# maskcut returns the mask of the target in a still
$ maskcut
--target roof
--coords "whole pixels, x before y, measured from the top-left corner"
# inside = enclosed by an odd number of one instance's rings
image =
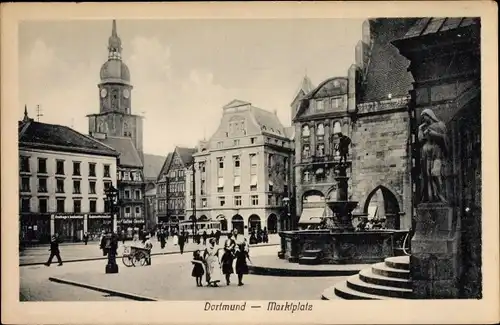
[[[301,97],[306,95],[314,89],[314,86],[312,82],[308,76],[306,75],[305,75],[302,80],[299,87],[295,93],[294,99],[292,103],[298,98],[296,97]]]
[[[367,68],[365,72],[364,84],[364,88],[361,94],[361,102],[365,102],[376,101],[387,98],[390,93],[392,97],[399,97],[406,96],[412,87],[413,78],[407,70],[409,65],[409,61],[399,53],[398,49],[390,43],[391,41],[401,38],[418,19],[398,18],[382,18],[380,19],[370,20],[371,29],[371,33],[373,37],[373,45],[371,49]]]
[[[315,98],[318,93],[323,92],[320,97],[334,96],[347,93],[347,86],[348,78],[344,77],[334,76],[336,77],[331,77],[327,79],[322,82],[314,89],[309,92],[303,99],[308,99]],[[334,81],[337,80],[341,82],[339,86],[333,87],[332,81]]]
[[[274,134],[284,137],[285,135],[284,127],[279,120],[276,114],[263,109],[252,106],[251,109],[252,114],[263,132]]]
[[[116,150],[92,138],[66,126],[60,125],[37,122],[30,119],[24,121],[19,121],[18,128],[18,140],[21,145],[33,147],[37,147],[59,151],[76,152],[91,154],[110,156],[118,156],[119,154]]]
[[[145,179],[157,179],[158,176],[162,168],[165,158],[164,156],[149,154],[144,153],[144,168],[143,170]]]
[[[178,147],[177,146],[175,150],[186,167],[192,164],[194,160],[193,158],[193,155],[196,151],[196,149],[194,148]]]
[[[120,153],[119,160],[119,166],[136,167],[143,167],[143,164],[140,158],[139,154],[134,145],[130,137],[114,137],[108,136],[106,139],[100,140],[105,144],[115,149]]]
[[[440,18],[422,18],[417,21],[404,35],[401,39],[406,39],[429,34],[442,32],[459,28],[468,26],[479,23],[479,19],[470,17],[466,18],[462,17],[442,17]]]
[[[166,173],[169,167],[173,157],[173,152],[169,152],[164,160],[163,164],[160,170],[160,171],[157,176],[157,181],[159,181],[162,174]]]
[[[290,140],[294,140],[295,136],[295,127],[293,126],[288,126],[290,127],[285,127],[284,129],[286,137],[290,139]]]

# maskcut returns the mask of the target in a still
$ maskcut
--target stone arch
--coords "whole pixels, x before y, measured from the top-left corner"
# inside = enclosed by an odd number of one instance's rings
[[[260,229],[262,228],[261,219],[257,214],[253,214],[249,216],[248,221],[248,228],[251,229]]]
[[[244,232],[244,220],[242,216],[238,214],[237,214],[233,216],[231,220],[232,225],[232,229],[237,229],[239,234],[243,234]]]
[[[225,216],[221,214],[216,217],[216,220],[220,222],[221,226],[221,231],[228,231],[228,222]]]
[[[203,216],[200,216],[198,220],[201,221],[208,221],[208,217],[205,215],[201,215]]]
[[[324,202],[325,200],[325,195],[319,190],[312,189],[312,190],[306,190],[302,196],[302,203],[311,202]]]
[[[360,206],[363,210],[363,213],[368,213],[370,203],[373,197],[376,193],[380,193],[383,204],[379,202],[379,206],[383,207],[383,213],[385,217],[388,228],[400,229],[400,212],[403,211],[402,199],[392,187],[385,185],[377,185],[366,197]]]
[[[194,215],[191,215],[189,218],[190,221],[195,221],[196,219]]]
[[[278,218],[276,214],[272,213],[268,216],[267,221],[267,227],[268,233],[276,233],[278,229]]]

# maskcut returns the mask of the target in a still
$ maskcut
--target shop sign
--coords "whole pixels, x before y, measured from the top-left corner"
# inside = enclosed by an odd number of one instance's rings
[[[64,215],[54,215],[54,219],[83,219],[84,217],[84,215],[70,215],[66,214]]]
[[[112,217],[109,215],[88,215],[88,218],[91,219],[109,219]]]

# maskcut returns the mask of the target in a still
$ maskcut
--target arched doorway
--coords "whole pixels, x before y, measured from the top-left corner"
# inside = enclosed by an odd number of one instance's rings
[[[232,217],[232,227],[233,229],[237,229],[239,234],[243,234],[244,232],[244,220],[242,216],[237,214]]]
[[[205,215],[202,215],[199,219],[199,221],[207,221],[208,219],[209,218]]]
[[[220,222],[221,226],[221,231],[225,231],[224,232],[228,231],[228,224],[227,220],[224,215],[220,215],[216,217],[216,220]]]
[[[255,214],[253,214],[249,217],[248,221],[249,225],[249,229],[253,229],[258,230],[256,229],[261,229],[261,220],[259,216]]]
[[[363,212],[368,214],[368,219],[382,220],[385,224],[385,228],[392,229],[400,229],[400,207],[397,198],[393,192],[383,186],[378,186],[370,192],[366,199]]]
[[[278,222],[277,217],[275,214],[270,214],[267,219],[267,227],[268,233],[276,233],[277,231],[277,226]]]

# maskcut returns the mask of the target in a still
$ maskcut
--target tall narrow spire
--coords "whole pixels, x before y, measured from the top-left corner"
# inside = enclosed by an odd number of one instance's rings
[[[121,40],[117,33],[116,20],[112,20],[112,31],[111,35],[108,40],[108,47],[109,53],[108,58],[111,59],[116,59],[120,60],[121,58],[121,51],[122,49],[121,44]]]
[[[116,21],[117,20],[113,19],[112,24],[112,36],[115,37],[119,37],[117,36],[116,25]]]
[[[25,122],[29,121],[29,118],[27,110],[27,106],[25,103],[24,114],[23,122]]]

